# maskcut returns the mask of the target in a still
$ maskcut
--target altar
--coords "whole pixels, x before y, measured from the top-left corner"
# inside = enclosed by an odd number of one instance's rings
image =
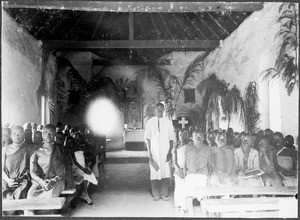
[[[144,133],[145,131],[141,129],[129,129],[124,131],[123,138],[125,145],[125,149],[128,150],[142,151],[146,151],[147,150],[146,145],[144,139]]]

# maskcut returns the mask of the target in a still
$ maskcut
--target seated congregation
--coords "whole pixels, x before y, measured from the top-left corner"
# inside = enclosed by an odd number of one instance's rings
[[[232,127],[227,130],[218,130],[206,132],[194,129],[191,133],[191,140],[189,137],[189,132],[183,129],[178,132],[178,140],[173,150],[173,161],[175,185],[174,196],[176,211],[183,214],[188,212],[186,201],[187,197],[195,197],[197,188],[210,187],[220,188],[223,187],[274,187],[297,186],[297,152],[294,145],[294,138],[290,134],[285,137],[279,132],[274,132],[270,129],[251,134],[244,132],[233,132]]]
[[[96,185],[98,184],[97,177],[99,175],[98,166],[100,153],[105,147],[105,139],[96,137],[91,131],[83,126],[77,129],[67,124],[64,129],[62,124],[58,123],[56,127],[51,124],[36,126],[36,123],[27,123],[22,126],[14,125],[11,126],[7,125],[2,128],[2,192],[3,200],[38,199],[58,198],[65,189],[77,189],[79,198],[83,199],[87,204],[91,205],[92,201],[89,196],[88,191],[88,187],[89,183]],[[16,215],[21,214],[30,215],[48,213],[54,213],[50,211],[25,210],[21,211],[17,210],[10,210],[8,211],[3,211],[3,215]]]

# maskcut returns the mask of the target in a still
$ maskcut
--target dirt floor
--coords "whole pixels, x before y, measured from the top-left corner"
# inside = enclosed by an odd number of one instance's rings
[[[170,201],[153,201],[151,195],[149,175],[149,165],[146,163],[134,163],[130,164],[105,164],[104,169],[104,175],[99,176],[99,185],[95,186],[91,185],[89,189],[91,197],[93,201],[93,205],[88,205],[83,202],[78,202],[77,207],[70,212],[70,217],[175,217],[175,212],[173,195],[172,191]]]

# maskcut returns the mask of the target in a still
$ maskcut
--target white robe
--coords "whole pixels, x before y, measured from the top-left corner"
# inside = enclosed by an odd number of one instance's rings
[[[145,139],[150,139],[151,145],[151,152],[154,160],[160,168],[156,171],[150,164],[150,180],[160,180],[163,178],[170,178],[171,175],[170,170],[169,162],[166,162],[166,158],[170,146],[169,141],[171,140],[175,143],[175,135],[173,126],[172,121],[165,117],[159,119],[160,127],[160,133],[158,130],[158,118],[155,116],[147,121],[145,135]]]

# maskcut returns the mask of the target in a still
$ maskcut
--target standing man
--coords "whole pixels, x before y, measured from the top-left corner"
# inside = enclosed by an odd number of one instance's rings
[[[170,169],[169,162],[171,159],[173,144],[175,140],[175,135],[173,126],[172,121],[165,117],[163,117],[164,107],[163,103],[159,103],[155,105],[155,116],[148,120],[146,127],[145,136],[147,147],[149,152],[150,170],[150,176],[152,192],[153,200],[157,202],[160,198],[165,201],[169,201],[169,183],[171,174]]]

